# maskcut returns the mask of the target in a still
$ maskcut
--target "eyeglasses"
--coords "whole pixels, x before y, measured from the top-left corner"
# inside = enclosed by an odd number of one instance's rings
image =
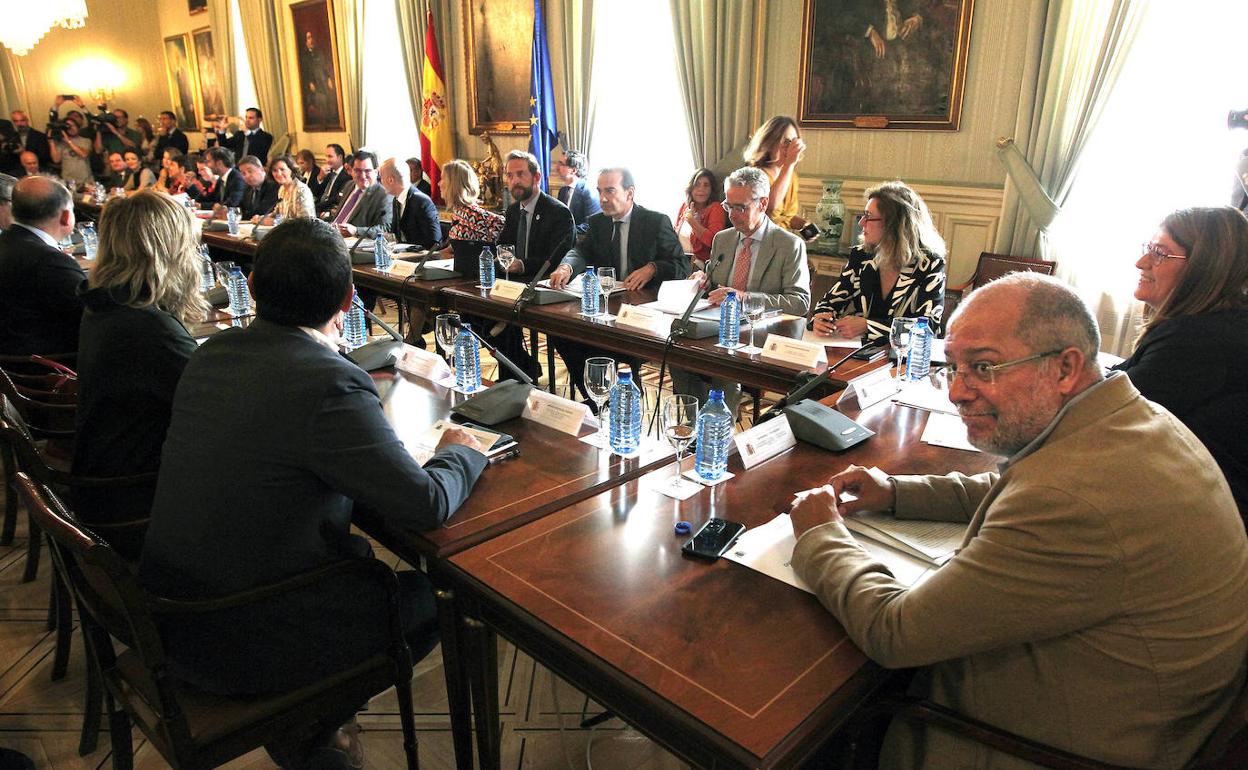
[[[951,388],[958,375],[962,375],[964,386],[973,387],[983,384],[991,385],[995,384],[995,377],[997,372],[1020,365],[1060,354],[1065,349],[1057,349],[1005,362],[994,364],[984,361],[977,361],[964,366],[951,362],[939,374]]]
[[[1149,257],[1153,267],[1161,265],[1167,259],[1187,259],[1187,255],[1172,254],[1165,251],[1158,244],[1150,242],[1146,242],[1141,245],[1143,253]]]
[[[747,211],[759,198],[756,196],[751,199],[749,203],[743,204],[730,204],[726,201],[721,202],[722,208],[727,212],[741,214]]]
[[[884,217],[870,217],[867,213],[863,213],[859,218],[859,222],[873,222],[882,221]]]

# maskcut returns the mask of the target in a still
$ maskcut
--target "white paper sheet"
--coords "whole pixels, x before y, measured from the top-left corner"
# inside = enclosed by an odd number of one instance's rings
[[[918,408],[933,412],[939,412],[956,415],[957,409],[949,399],[947,391],[938,389],[931,383],[930,379],[924,379],[919,381],[907,382],[895,396],[893,400],[899,404]]]
[[[809,328],[803,331],[802,341],[822,344],[826,347],[842,348],[851,350],[861,347],[861,343],[860,338],[846,338],[819,334]]]
[[[930,412],[921,440],[926,443],[937,446],[976,452],[980,451],[968,442],[966,426],[958,415],[941,412]]]
[[[668,314],[682,316],[694,295],[700,290],[697,280],[669,280],[661,283],[657,299],[640,306],[656,309]],[[695,305],[695,311],[709,307],[711,303],[704,298]]]

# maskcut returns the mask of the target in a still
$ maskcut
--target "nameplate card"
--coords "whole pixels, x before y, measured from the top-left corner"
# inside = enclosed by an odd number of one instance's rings
[[[386,272],[393,275],[405,277],[411,275],[415,272],[416,264],[412,262],[404,261],[396,258],[387,269],[380,272]]]
[[[567,434],[574,435],[578,434],[586,418],[590,413],[588,405],[569,400],[535,387],[530,391],[522,417]]]
[[[758,424],[751,428],[733,436],[744,468],[748,469],[795,446],[797,441],[786,415],[782,414],[780,416]]]
[[[514,301],[520,297],[526,287],[526,283],[502,279],[497,279],[494,284],[490,294],[490,298],[510,301]]]
[[[425,350],[420,349],[408,344],[404,344],[402,352],[397,358],[395,366],[399,370],[430,381],[436,383],[441,383],[451,378],[452,373],[446,361],[436,354]]]
[[[838,398],[837,406],[843,405],[851,409],[862,410],[894,395],[897,389],[890,367],[880,367],[872,371],[850,380]]]
[[[646,330],[659,335],[667,335],[670,331],[673,320],[673,317],[655,309],[628,304],[622,304],[615,321],[616,324]]]
[[[803,369],[815,369],[818,365],[827,363],[826,349],[823,345],[769,333],[764,343],[761,357],[796,366]]]

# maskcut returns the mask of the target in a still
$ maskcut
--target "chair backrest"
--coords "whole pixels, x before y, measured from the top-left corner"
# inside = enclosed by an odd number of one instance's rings
[[[0,441],[11,453],[15,460],[16,466],[35,478],[41,484],[54,484],[54,474],[38,450],[35,438],[25,420],[7,395],[0,394]]]
[[[76,414],[76,396],[70,399],[70,403],[65,403],[65,398],[61,396],[52,396],[46,400],[38,398],[39,392],[32,393],[28,388],[26,392],[19,388],[4,370],[0,368],[0,395],[7,397],[29,427],[34,427],[37,431],[71,431],[75,430]]]
[[[978,288],[1009,273],[1024,271],[1034,272],[1050,275],[1054,273],[1056,265],[1053,261],[982,252],[977,266],[972,288]]]

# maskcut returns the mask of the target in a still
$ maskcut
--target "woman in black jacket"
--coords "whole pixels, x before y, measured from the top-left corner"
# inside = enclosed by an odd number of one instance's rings
[[[1133,296],[1147,304],[1145,321],[1132,356],[1116,368],[1125,371],[1143,395],[1174,413],[1205,445],[1223,470],[1240,510],[1248,522],[1248,282],[1248,217],[1231,207],[1181,209],[1167,216],[1135,265],[1141,273]]]
[[[84,307],[78,356],[79,396],[73,472],[78,475],[101,477],[128,476],[158,470],[162,444],[170,421],[174,392],[186,362],[198,346],[183,324],[203,321],[208,308],[200,292],[197,247],[199,241],[191,214],[168,196],[147,190],[109,202],[100,216],[98,260],[80,291]],[[74,495],[77,512],[87,523],[128,521],[148,517],[155,488],[154,483],[122,490],[77,489]],[[109,541],[124,555],[137,558],[143,537],[141,526],[129,537],[114,535]]]

